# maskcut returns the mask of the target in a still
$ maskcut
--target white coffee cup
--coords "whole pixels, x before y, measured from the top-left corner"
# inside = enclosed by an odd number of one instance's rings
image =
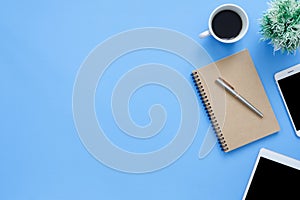
[[[204,38],[211,35],[217,40],[224,43],[233,43],[238,41],[243,38],[248,30],[249,23],[247,14],[240,6],[233,4],[223,4],[214,9],[210,15],[208,22],[208,30],[205,31],[199,34],[199,38]],[[232,33],[229,32],[232,31]]]

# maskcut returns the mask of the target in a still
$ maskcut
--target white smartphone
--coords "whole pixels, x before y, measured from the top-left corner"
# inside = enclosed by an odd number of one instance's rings
[[[286,109],[290,120],[294,130],[297,136],[300,137],[300,95],[299,91],[300,87],[300,64],[298,64],[276,73],[275,73],[274,77],[281,96],[283,100]]]

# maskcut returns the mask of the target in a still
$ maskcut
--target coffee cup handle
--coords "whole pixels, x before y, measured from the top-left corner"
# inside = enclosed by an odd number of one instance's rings
[[[201,38],[204,38],[210,35],[211,35],[209,31],[210,30],[207,30],[199,34],[200,39]]]

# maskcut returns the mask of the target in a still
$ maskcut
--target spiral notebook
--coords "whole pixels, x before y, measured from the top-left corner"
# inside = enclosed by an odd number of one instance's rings
[[[222,59],[203,67],[193,70],[192,75],[197,89],[220,144],[223,151],[228,152],[277,132],[280,130],[279,125],[257,71],[250,55],[247,49],[244,50]],[[257,115],[251,110],[232,95],[225,91],[224,87],[221,86],[215,81],[220,77],[229,82],[234,88],[240,94],[259,110],[264,114],[262,118]]]

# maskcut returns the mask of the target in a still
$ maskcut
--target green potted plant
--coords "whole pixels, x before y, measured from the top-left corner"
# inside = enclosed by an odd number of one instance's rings
[[[269,7],[263,14],[262,18],[259,20],[260,26],[260,32],[262,35],[262,41],[269,41],[272,46],[273,46],[274,52],[280,50],[282,54],[283,52],[292,53],[296,53],[296,51],[300,45],[300,2],[297,0],[273,0],[268,3]]]

